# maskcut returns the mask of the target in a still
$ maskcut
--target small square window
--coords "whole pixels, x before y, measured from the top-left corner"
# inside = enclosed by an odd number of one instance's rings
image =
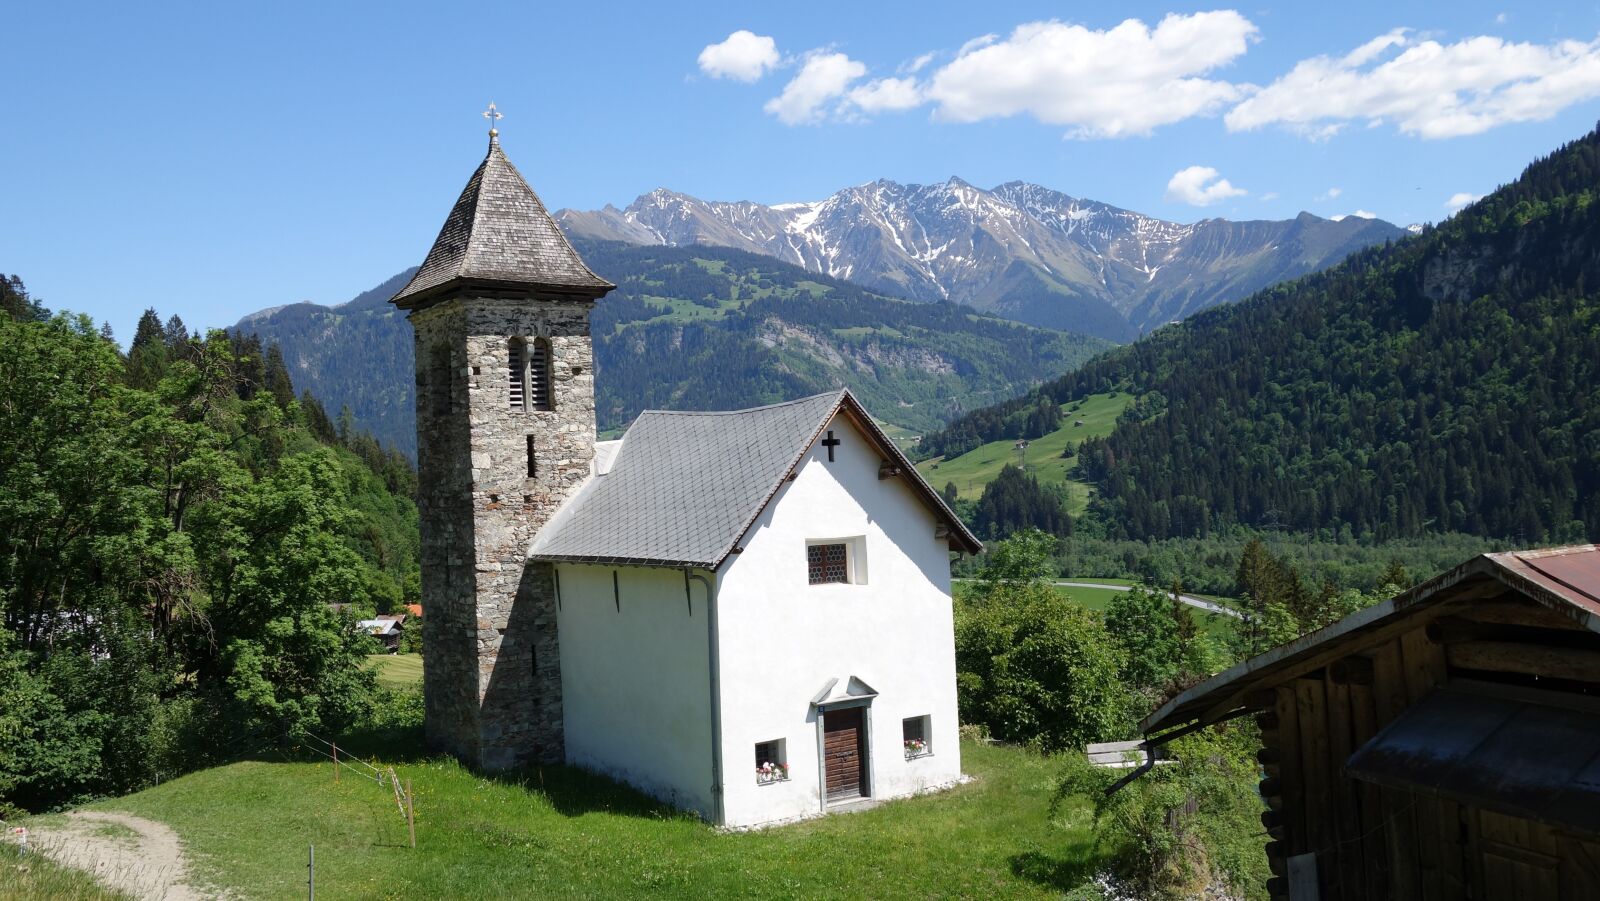
[[[909,760],[917,757],[926,756],[932,754],[930,718],[926,715],[903,719],[903,737],[905,757]]]
[[[789,777],[789,769],[786,757],[786,742],[783,738],[755,743],[756,780],[758,785],[787,781]]]
[[[808,578],[810,584],[849,583],[848,551],[846,543],[807,545]]]

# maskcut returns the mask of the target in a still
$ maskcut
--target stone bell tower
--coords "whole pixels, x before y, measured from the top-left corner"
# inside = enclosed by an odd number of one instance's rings
[[[561,686],[553,567],[527,561],[526,552],[537,531],[590,473],[596,430],[589,317],[594,303],[614,287],[588,269],[541,202],[505,155],[492,128],[487,156],[466,185],[418,272],[390,302],[408,312],[415,340],[426,726],[428,745],[484,769],[502,769],[528,762],[558,762],[564,758]]]

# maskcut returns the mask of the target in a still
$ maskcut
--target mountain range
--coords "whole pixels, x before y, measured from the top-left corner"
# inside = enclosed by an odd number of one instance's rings
[[[1034,327],[943,302],[925,303],[893,298],[762,255],[726,248],[644,246],[579,240],[578,249],[590,266],[619,287],[596,305],[591,322],[595,346],[598,425],[604,433],[625,427],[643,408],[734,409],[848,386],[893,430],[924,431],[936,428],[957,414],[1015,395],[1051,376],[1071,369],[1113,345],[1102,339]],[[249,314],[233,328],[279,346],[295,384],[314,393],[332,412],[347,407],[358,426],[411,455],[415,450],[413,340],[403,314],[387,302],[415,270],[406,270],[348,302],[331,307],[303,302]]]
[[[1334,539],[1381,539],[1452,531],[1531,544],[1600,540],[1600,240],[1600,130],[1530,164],[1519,178],[1413,239],[1359,251],[1337,266],[1187,319],[1106,354],[1023,397],[965,415],[920,442],[919,453],[948,460],[1026,434],[1041,405],[1076,405],[1100,391],[1135,396],[1109,433],[1077,444],[1077,475],[1097,490],[1089,511],[1113,538],[1195,537],[1239,525],[1320,533]]]
[[[558,210],[557,219],[571,236],[646,245],[711,245],[762,254],[884,294],[919,300],[947,300],[1035,325],[1127,341],[1150,329],[1337,262],[1355,250],[1405,236],[1409,231],[1380,220],[1351,216],[1328,220],[1305,212],[1289,220],[1171,222],[1017,180],[986,191],[956,177],[935,185],[907,185],[884,179],[841,190],[818,202],[771,204],[707,201],[661,188],[641,196],[624,209]]]

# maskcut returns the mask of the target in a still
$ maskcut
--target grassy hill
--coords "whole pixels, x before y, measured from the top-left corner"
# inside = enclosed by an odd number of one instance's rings
[[[952,458],[936,457],[919,462],[916,468],[938,489],[953,481],[960,497],[976,500],[1006,464],[1021,464],[1044,483],[1067,483],[1069,490],[1069,511],[1075,515],[1084,510],[1090,495],[1090,485],[1072,478],[1071,472],[1077,463],[1076,449],[1086,439],[1103,437],[1111,433],[1118,417],[1135,399],[1127,392],[1105,392],[1086,396],[1081,400],[1061,405],[1063,425],[1057,430],[1032,441],[1019,454],[1014,437],[991,441]]]
[[[402,779],[413,779],[417,800],[417,849],[411,849],[389,788],[347,774],[334,785],[330,764],[260,759],[199,772],[137,794],[91,805],[92,809],[123,811],[161,822],[176,830],[201,877],[237,898],[285,898],[305,895],[307,844],[316,844],[318,895],[338,899],[534,897],[603,898],[1057,897],[1099,866],[1091,835],[1092,812],[1079,801],[1050,811],[1051,786],[1059,765],[1021,749],[963,744],[964,768],[976,781],[941,794],[891,802],[871,810],[752,833],[726,834],[604,779],[559,766],[508,776],[480,776],[446,759],[391,758]]]

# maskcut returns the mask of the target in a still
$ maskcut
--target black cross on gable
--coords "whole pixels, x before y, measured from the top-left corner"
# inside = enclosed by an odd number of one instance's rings
[[[834,449],[841,444],[839,439],[835,438],[832,430],[828,430],[826,438],[820,442],[822,446],[827,447],[828,459],[829,462],[834,462]]]

